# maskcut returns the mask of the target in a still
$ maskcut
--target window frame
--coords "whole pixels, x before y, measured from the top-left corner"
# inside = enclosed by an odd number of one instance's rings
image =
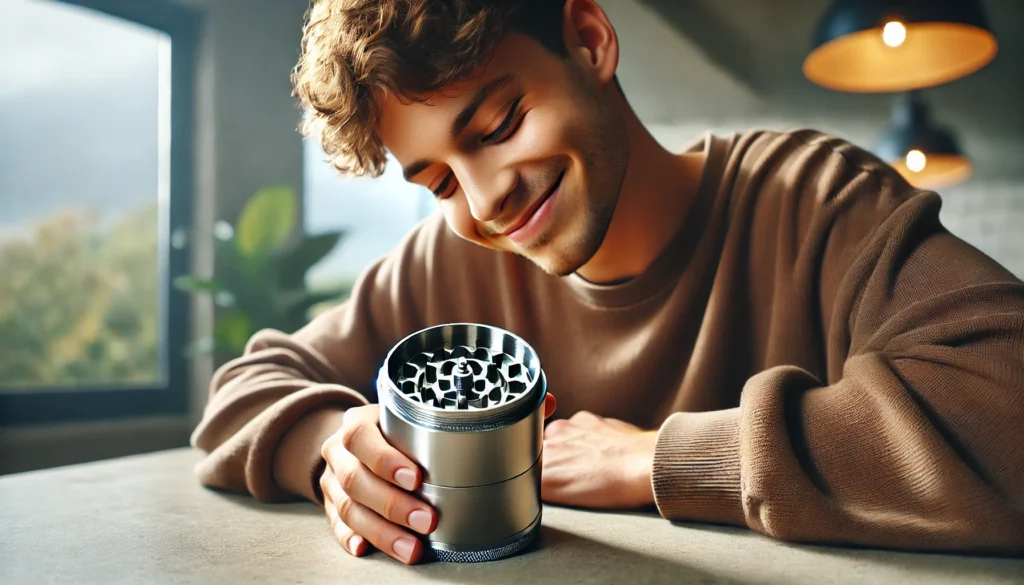
[[[163,32],[171,38],[169,169],[169,189],[158,229],[159,246],[160,310],[159,316],[164,337],[158,361],[164,374],[162,383],[146,386],[109,384],[92,386],[19,388],[7,387],[0,389],[0,427],[75,422],[159,415],[187,415],[189,411],[189,363],[184,350],[190,338],[190,298],[172,288],[174,277],[190,272],[190,245],[171,246],[171,234],[190,233],[194,179],[194,100],[200,19],[197,12],[169,0],[50,0],[60,3],[79,6]]]

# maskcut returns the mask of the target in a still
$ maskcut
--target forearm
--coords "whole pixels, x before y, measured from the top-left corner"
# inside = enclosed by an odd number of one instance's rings
[[[988,390],[1002,399],[971,409],[964,400],[954,412],[938,409],[942,397],[966,397],[971,376],[924,364],[924,372],[892,367],[890,357],[876,352],[848,360],[843,380],[825,387],[805,372],[791,368],[779,368],[753,379],[744,398],[744,415],[751,417],[749,437],[744,437],[743,489],[748,523],[757,530],[790,540],[835,541],[915,549],[968,549],[999,552],[1024,551],[1024,518],[1020,504],[1021,487],[1010,468],[1020,441],[1019,427],[1008,415],[1019,408],[1005,387],[989,385]],[[987,453],[974,439],[983,435],[1004,447]]]
[[[195,470],[204,485],[250,494],[259,501],[281,501],[299,496],[316,501],[316,496],[309,478],[318,462],[320,444],[332,433],[331,426],[345,409],[366,404],[366,399],[354,391],[343,386],[327,384],[312,384],[262,405],[256,403],[243,409],[240,400],[225,404],[211,412],[193,434],[192,445],[209,453]],[[231,433],[229,427],[240,427]]]
[[[972,410],[966,407],[950,420],[928,408],[927,390],[908,386],[883,355],[873,353],[849,360],[844,379],[828,387],[798,367],[776,367],[751,378],[744,390],[740,408],[712,413],[678,413],[661,428],[655,461],[654,484],[659,509],[666,518],[744,525],[775,538],[792,541],[847,543],[908,549],[975,550],[1018,554],[1024,550],[1024,515],[1021,504],[1022,489],[1013,474],[1021,468],[1019,425],[1012,420],[1020,405],[1012,387],[975,385],[981,395],[1003,399]],[[935,369],[922,378],[946,383],[947,393],[978,382],[970,376],[961,379]],[[971,436],[991,436],[988,448],[1003,444],[994,454],[971,440]],[[904,370],[912,380],[922,375]]]
[[[683,519],[746,526],[742,503],[740,468],[740,408],[701,413],[682,412],[672,415],[659,430],[655,451],[652,478],[656,505],[663,516],[669,519]]]
[[[316,439],[325,432],[327,421],[315,413],[338,411],[368,403],[365,397],[350,388],[330,381],[340,377],[312,349],[281,333],[269,331],[255,335],[245,355],[222,366],[211,380],[210,398],[201,421],[190,438],[192,445],[209,453],[195,470],[204,485],[251,494],[260,501],[278,501],[298,496],[314,499],[315,495],[303,470],[319,455],[319,446],[314,446]]]
[[[341,427],[345,409],[335,406],[329,406],[310,412],[304,416],[285,433],[275,454],[273,465],[273,475],[276,483],[289,493],[299,495],[318,504],[323,504],[323,497],[318,484],[324,461],[321,451],[323,443]]]

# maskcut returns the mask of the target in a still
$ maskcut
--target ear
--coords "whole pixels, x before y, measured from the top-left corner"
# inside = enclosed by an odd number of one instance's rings
[[[565,0],[563,11],[564,35],[569,55],[587,70],[592,72],[599,83],[603,85],[612,81],[616,72],[619,55],[619,46],[615,30],[604,11],[595,0]]]

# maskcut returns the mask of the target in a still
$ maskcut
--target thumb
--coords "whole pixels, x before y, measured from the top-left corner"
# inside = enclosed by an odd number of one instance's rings
[[[551,393],[547,393],[545,397],[544,404],[544,418],[546,419],[550,417],[555,411],[557,407],[557,401]]]

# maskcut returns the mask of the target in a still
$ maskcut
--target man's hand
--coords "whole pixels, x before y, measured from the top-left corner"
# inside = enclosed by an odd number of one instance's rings
[[[422,543],[415,533],[427,535],[437,528],[437,513],[413,493],[419,487],[422,477],[418,466],[386,441],[379,427],[379,405],[368,405],[347,410],[340,429],[324,442],[321,451],[327,465],[320,479],[320,486],[323,492],[325,510],[337,539],[348,552],[356,556],[366,555],[371,545],[405,564],[415,564],[422,556]],[[545,419],[557,408],[555,398],[548,393],[544,399]]]
[[[327,464],[319,482],[324,494],[325,510],[338,540],[349,553],[358,556],[366,555],[371,545],[407,565],[417,562],[422,554],[422,543],[413,533],[428,534],[436,528],[437,516],[433,509],[410,492],[418,488],[422,477],[418,466],[387,442],[379,429],[379,405],[369,405],[346,410],[341,428],[323,444],[322,454]]]
[[[655,503],[651,478],[657,431],[646,431],[623,421],[601,417],[589,412],[579,412],[570,418],[552,421],[545,429],[542,482],[542,499],[550,503],[602,509],[617,509],[636,508]]]

